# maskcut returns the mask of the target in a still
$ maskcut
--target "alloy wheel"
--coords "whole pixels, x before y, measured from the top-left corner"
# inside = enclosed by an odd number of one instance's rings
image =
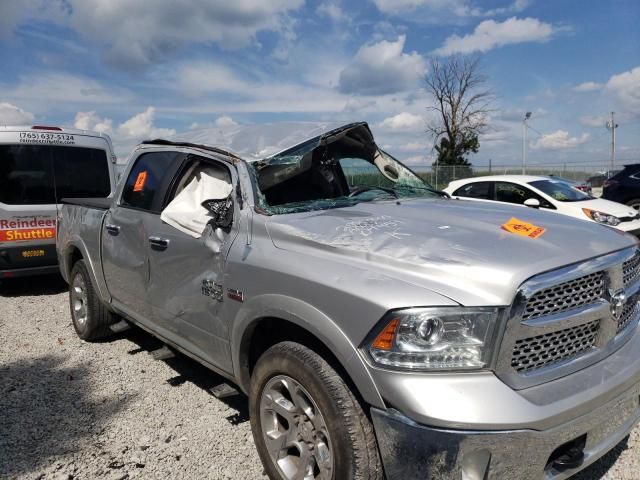
[[[289,480],[329,480],[333,478],[334,461],[328,429],[323,416],[314,400],[305,388],[297,381],[287,375],[279,375],[269,380],[264,388],[260,400],[260,417],[263,439],[270,456],[283,477]]]

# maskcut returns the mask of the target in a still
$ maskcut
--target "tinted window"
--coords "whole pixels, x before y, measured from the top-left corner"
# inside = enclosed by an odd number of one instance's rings
[[[490,199],[490,190],[491,182],[475,182],[461,187],[452,194],[455,196],[483,199]]]
[[[532,198],[537,198],[539,197],[528,189],[519,185],[507,182],[496,182],[495,187],[495,198],[497,201],[517,204],[524,204],[525,200]]]
[[[56,192],[58,201],[65,197],[107,197],[110,192],[110,182],[107,156],[105,150],[76,147],[27,145],[0,145],[0,202],[11,204],[56,204]]]
[[[592,198],[592,197],[585,193],[561,181],[540,180],[538,181],[528,182],[534,187],[558,201],[565,202],[570,202],[588,200]]]
[[[161,187],[163,179],[169,168],[177,158],[182,157],[182,154],[178,152],[154,152],[141,155],[136,161],[130,173],[124,186],[121,202],[121,205],[136,208],[153,211],[153,203],[156,196]]]
[[[68,147],[57,147],[53,149],[56,178],[56,190],[58,198],[78,198],[87,197],[92,198],[107,197],[110,193],[109,162],[105,150]]]

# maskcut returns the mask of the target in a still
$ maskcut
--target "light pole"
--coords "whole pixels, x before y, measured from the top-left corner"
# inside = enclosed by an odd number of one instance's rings
[[[526,112],[523,121],[523,132],[522,155],[522,175],[526,174],[526,161],[527,139],[527,121],[531,116],[533,112]]]
[[[611,148],[610,167],[610,171],[613,171],[615,163],[615,144],[616,140],[615,135],[615,129],[619,126],[615,122],[615,112],[611,112],[611,120],[606,123],[606,128],[611,131],[612,136],[611,141]]]

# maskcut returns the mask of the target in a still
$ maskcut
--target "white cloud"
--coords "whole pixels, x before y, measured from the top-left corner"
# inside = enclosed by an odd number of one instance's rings
[[[574,148],[585,143],[590,139],[590,134],[584,133],[579,137],[571,137],[568,131],[558,130],[554,132],[544,135],[532,144],[532,148],[537,149],[556,150]]]
[[[608,80],[605,86],[606,91],[616,96],[623,105],[625,109],[634,113],[640,113],[640,66],[622,73],[614,75]]]
[[[110,134],[112,131],[112,120],[107,118],[100,118],[95,111],[90,111],[86,112],[78,112],[75,117],[74,123],[74,127],[79,129],[96,131],[98,132]]]
[[[125,155],[138,143],[143,140],[167,137],[175,135],[176,130],[168,128],[159,128],[154,125],[155,115],[155,107],[148,107],[146,110],[135,115],[120,124],[115,129],[113,126],[113,121],[109,118],[100,117],[95,111],[79,112],[75,115],[74,127],[80,129],[97,131],[102,133],[106,133],[112,137],[118,157]]]
[[[106,47],[106,58],[113,64],[126,69],[143,67],[161,61],[187,44],[207,44],[216,43],[226,49],[242,48],[256,41],[256,35],[262,31],[281,33],[286,28],[288,15],[302,6],[305,0],[238,0],[232,1],[186,0],[179,2],[172,0],[156,0],[152,2],[121,0],[25,0],[25,2],[0,1],[0,35],[6,34],[25,21],[33,18],[49,22],[54,20],[72,28],[85,40]]]
[[[428,149],[427,145],[423,143],[419,142],[408,142],[397,147],[397,150],[401,152],[413,152],[422,151],[426,152]]]
[[[134,138],[157,138],[175,135],[176,131],[177,130],[165,128],[158,128],[154,126],[155,108],[153,107],[148,107],[145,111],[135,115],[120,125],[118,129],[125,137]]]
[[[344,21],[348,21],[349,17],[341,7],[335,3],[326,1],[321,3],[316,10],[316,13],[321,16],[325,16],[336,22]]]
[[[227,128],[236,126],[240,125],[234,120],[230,116],[224,115],[217,117],[214,122],[208,122],[204,123],[196,122],[190,123],[189,130],[203,129],[208,128],[215,128],[213,127],[222,128]]]
[[[83,76],[54,72],[40,72],[35,74],[20,77],[17,85],[11,86],[4,84],[0,84],[0,90],[5,97],[16,101],[27,108],[42,111],[54,107],[58,111],[69,108],[69,106],[81,104],[111,104],[123,102],[131,99],[130,93],[124,90],[104,85],[98,81]]]
[[[381,95],[405,91],[415,87],[426,72],[426,65],[423,57],[416,52],[403,53],[406,39],[406,35],[400,35],[396,41],[382,41],[362,46],[355,55],[353,62],[340,73],[339,86],[340,91],[344,93],[352,93],[362,95]]]
[[[172,0],[157,0],[153,2],[132,2],[128,0],[71,0],[73,7],[71,23],[80,34],[86,38],[106,44],[108,48],[107,56],[115,64],[126,67],[133,67],[155,63],[187,43],[217,43],[224,48],[241,48],[253,42],[257,33],[263,31],[280,31],[283,25],[283,19],[286,13],[301,7],[304,0],[274,0],[267,2],[260,0],[240,0],[223,2],[206,0],[189,0],[183,3]]]
[[[31,123],[34,119],[34,115],[12,104],[5,102],[0,102],[0,125],[22,125]]]
[[[220,116],[215,120],[214,124],[218,127],[229,127],[236,126],[239,124],[233,120],[230,116]]]
[[[520,123],[523,119],[527,110],[525,109],[504,108],[500,109],[496,113],[496,118],[502,121],[509,122],[516,122]],[[540,108],[535,109],[531,110],[532,116],[534,119],[546,116],[548,113],[546,109]]]
[[[581,116],[579,120],[581,125],[591,127],[604,127],[609,119],[607,115],[589,115],[585,116]]]
[[[181,93],[198,100],[196,105],[183,105],[170,108],[171,111],[198,112],[210,113],[223,111],[228,113],[245,112],[337,112],[343,109],[347,99],[333,88],[318,86],[309,86],[291,81],[281,81],[254,71],[251,78],[245,78],[238,72],[220,64],[204,62],[184,63],[176,68],[176,78],[164,79],[167,88],[176,89]],[[208,98],[210,102],[203,102],[201,98]]]
[[[478,51],[483,52],[506,45],[527,42],[541,42],[549,40],[556,31],[551,24],[546,23],[534,18],[520,18],[512,17],[502,22],[497,22],[493,20],[486,20],[477,25],[473,33],[461,37],[455,34],[448,37],[440,48],[434,50],[434,54],[446,56],[457,53],[467,54]]]
[[[415,21],[428,20],[434,20],[434,15],[437,15],[436,19],[442,19],[442,14],[448,14],[454,18],[477,17],[490,17],[521,12],[529,6],[531,0],[516,0],[504,7],[489,9],[483,9],[477,6],[471,0],[373,0],[374,3],[381,12],[390,15],[399,15]]]
[[[12,1],[0,1],[0,38],[10,36],[14,31],[17,26],[31,19],[46,19],[48,22],[59,23],[63,22],[69,11],[69,7],[64,0],[30,0]]]
[[[584,82],[579,84],[574,87],[573,88],[574,91],[579,92],[590,92],[599,90],[603,88],[603,84],[591,81],[587,81],[589,82]]]
[[[418,115],[408,112],[402,112],[398,114],[384,119],[380,124],[381,128],[393,131],[415,132],[426,131],[426,123],[424,118]]]

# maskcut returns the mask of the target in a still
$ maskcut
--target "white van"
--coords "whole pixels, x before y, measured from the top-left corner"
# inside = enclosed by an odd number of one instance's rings
[[[57,211],[62,198],[106,198],[111,196],[115,185],[114,165],[116,161],[111,141],[108,135],[90,131],[37,125],[33,126],[0,126],[0,279],[20,276],[58,272],[58,267],[55,247]]]

